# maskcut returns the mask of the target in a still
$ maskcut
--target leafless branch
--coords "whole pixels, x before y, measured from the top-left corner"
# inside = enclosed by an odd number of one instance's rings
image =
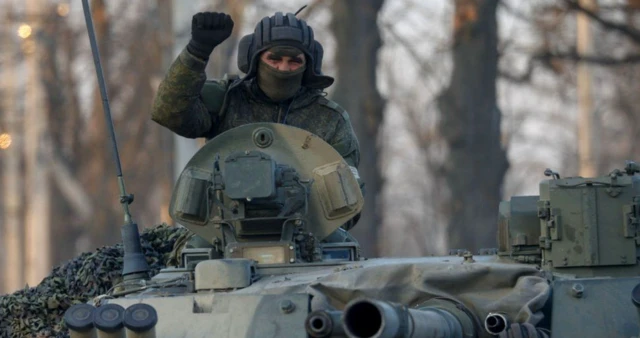
[[[640,31],[626,24],[618,23],[607,20],[603,18],[594,11],[584,7],[580,5],[577,1],[573,0],[565,0],[565,2],[568,6],[568,8],[582,12],[595,21],[600,24],[603,28],[616,31],[623,34],[628,37],[635,42],[640,44]]]
[[[640,7],[639,7],[632,5],[602,5],[598,4],[598,10],[601,11],[616,11],[631,12],[640,11]]]
[[[397,32],[392,24],[387,22],[380,22],[381,26],[384,27],[387,32],[409,53],[410,57],[414,59],[415,62],[418,66],[422,75],[426,78],[431,80],[429,84],[434,93],[440,88],[438,88],[437,79],[435,84],[433,80],[436,76],[437,72],[435,70],[427,60],[417,51],[416,51],[411,42],[406,40],[406,38]]]
[[[412,58],[416,61],[420,68],[422,73],[427,74],[433,74],[434,72],[433,68],[427,63],[413,47],[411,43],[408,41],[401,35],[397,33],[393,25],[387,22],[382,22],[382,26],[393,36],[395,40],[401,44],[407,51]]]
[[[51,148],[50,160],[52,176],[56,184],[70,205],[83,221],[89,220],[93,212],[93,206],[90,201],[92,200],[82,185],[82,183],[77,180],[69,167],[54,147]]]
[[[584,62],[595,64],[610,66],[615,66],[626,65],[640,62],[640,54],[632,54],[621,57],[596,56],[592,55],[579,55],[576,51],[568,52],[553,52],[547,51],[534,55],[534,59],[543,60],[559,59]]]
[[[533,21],[533,18],[526,14],[516,9],[504,1],[500,0],[498,5],[508,13],[516,18],[517,18],[524,21],[529,22]]]
[[[527,69],[521,74],[516,74],[508,72],[504,70],[498,69],[498,76],[502,79],[504,79],[514,83],[526,83],[530,81],[534,66],[534,60],[529,60],[527,65]]]

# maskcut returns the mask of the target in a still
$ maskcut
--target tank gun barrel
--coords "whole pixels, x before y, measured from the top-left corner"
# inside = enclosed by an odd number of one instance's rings
[[[446,309],[435,306],[429,306],[417,309],[410,309],[403,305],[383,301],[368,299],[360,299],[349,303],[345,308],[343,316],[344,329],[348,337],[363,337],[380,338],[403,337],[465,337],[466,330],[456,316]]]

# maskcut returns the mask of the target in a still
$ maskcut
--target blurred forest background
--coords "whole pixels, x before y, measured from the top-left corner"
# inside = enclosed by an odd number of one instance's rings
[[[201,10],[229,12],[236,24],[232,36],[215,50],[207,69],[208,77],[220,77],[225,73],[238,73],[235,60],[238,39],[251,32],[260,19],[277,11],[292,12],[309,5],[300,15],[308,21],[325,49],[324,73],[335,76],[337,82],[328,89],[329,96],[347,109],[360,141],[362,155],[360,172],[367,184],[366,206],[360,221],[353,231],[369,256],[408,256],[446,254],[452,248],[480,249],[494,246],[498,203],[518,194],[535,194],[547,166],[566,176],[603,174],[623,165],[625,159],[640,159],[636,146],[640,133],[640,21],[638,0],[366,0],[219,0],[197,1],[159,0],[91,0],[91,4],[105,73],[127,190],[137,196],[130,210],[140,227],[151,227],[163,222],[172,223],[167,210],[174,179],[202,141],[179,138],[150,120],[150,105],[161,78],[190,37],[191,16]],[[0,272],[0,295],[28,285],[34,286],[57,265],[81,253],[118,242],[123,221],[113,161],[80,1],[57,0],[0,0]]]

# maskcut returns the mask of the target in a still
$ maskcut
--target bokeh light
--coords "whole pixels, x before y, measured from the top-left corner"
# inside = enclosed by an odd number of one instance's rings
[[[0,135],[0,149],[4,150],[9,148],[11,146],[12,140],[11,135],[7,133],[3,133],[1,134]]]
[[[25,39],[29,37],[32,33],[32,29],[30,25],[26,24],[23,24],[19,26],[17,33],[20,38]]]
[[[57,7],[57,14],[62,17],[66,17],[69,13],[70,9],[69,3],[59,3]]]

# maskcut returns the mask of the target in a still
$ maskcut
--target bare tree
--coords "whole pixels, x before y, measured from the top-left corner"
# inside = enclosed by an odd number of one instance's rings
[[[524,14],[505,1],[500,2],[505,12],[531,25],[534,32],[541,38],[538,46],[524,47],[512,42],[501,52],[505,55],[515,52],[528,54],[529,60],[526,72],[517,76],[504,71],[499,74],[505,79],[527,84],[534,88],[540,88],[540,83],[534,83],[532,74],[551,73],[564,88],[563,99],[570,109],[577,109],[573,105],[585,96],[572,91],[583,82],[581,72],[588,71],[593,78],[591,92],[593,104],[585,113],[594,115],[595,130],[593,156],[598,162],[594,174],[601,174],[621,165],[623,159],[635,158],[636,152],[631,138],[620,139],[619,135],[637,135],[636,112],[634,107],[638,104],[632,83],[637,77],[640,58],[640,32],[636,27],[635,18],[639,8],[638,1],[625,1],[613,3],[596,2],[597,6],[581,0],[556,0],[532,5],[533,15]],[[566,155],[561,169],[571,175],[576,174],[579,168],[574,163],[578,158],[577,142],[573,141],[566,145]],[[592,48],[585,49],[578,41],[587,21],[592,31]],[[567,125],[570,130],[575,128],[577,135],[584,129],[577,125],[578,120]],[[581,24],[575,25],[576,17],[582,17]],[[611,146],[610,142],[615,142],[616,146]]]
[[[2,225],[2,241],[4,250],[2,263],[3,279],[0,294],[5,290],[14,290],[24,286],[23,256],[22,252],[23,234],[22,222],[23,218],[23,193],[21,187],[23,177],[21,167],[22,133],[16,101],[17,93],[17,80],[16,63],[13,56],[18,52],[14,41],[15,37],[8,32],[3,32],[5,38],[0,41],[8,48],[3,48],[2,54],[4,61],[2,65],[4,70],[2,86],[2,99],[3,118],[1,130],[11,138],[3,142],[12,142],[0,149],[3,176],[2,181],[2,198],[3,202]],[[5,18],[10,22],[10,16],[13,12],[13,7],[9,5],[5,8]]]
[[[331,26],[337,42],[335,59],[338,76],[333,98],[349,112],[352,124],[360,142],[361,159],[359,169],[360,175],[365,182],[365,206],[358,224],[352,231],[362,244],[365,255],[376,255],[378,251],[377,234],[381,220],[381,210],[378,206],[378,197],[383,183],[381,175],[378,154],[378,131],[382,121],[385,102],[381,96],[376,85],[377,54],[382,44],[377,23],[378,14],[384,2],[383,0],[358,1],[348,1],[334,0],[332,7],[333,18]]]
[[[42,122],[48,120],[47,128],[36,147],[40,168],[50,173],[52,194],[59,197],[46,203],[51,213],[28,212],[43,217],[51,223],[51,233],[57,236],[46,236],[47,245],[41,245],[38,256],[51,257],[51,263],[46,262],[45,275],[53,264],[70,258],[82,251],[91,250],[96,247],[120,241],[119,229],[122,224],[122,211],[119,203],[115,172],[100,97],[95,86],[89,118],[80,105],[83,81],[75,72],[79,64],[93,70],[88,53],[87,33],[84,26],[74,26],[55,4],[43,4],[33,16],[39,22],[35,42],[37,47],[36,80],[43,90]],[[104,0],[93,0],[92,7],[95,27],[104,68],[124,173],[129,191],[137,194],[132,214],[141,226],[152,226],[162,221],[169,221],[166,213],[172,188],[173,152],[171,132],[156,125],[148,118],[156,83],[153,78],[163,71],[162,59],[163,51],[167,49],[166,37],[171,29],[170,12],[165,6],[166,0],[141,4],[121,3],[112,12],[119,25],[112,26]],[[126,11],[138,11],[142,18],[131,20],[122,15]],[[51,255],[42,252],[48,244],[56,248]],[[32,201],[35,194],[28,191],[25,200]],[[95,72],[86,78],[95,84]],[[9,274],[15,277],[20,275],[16,269]],[[27,102],[34,98],[28,95]]]
[[[438,102],[441,118],[439,127],[448,149],[448,156],[439,172],[445,177],[450,194],[443,209],[449,217],[449,244],[454,248],[463,248],[471,250],[494,246],[495,242],[497,218],[496,207],[501,199],[501,186],[508,164],[505,152],[501,145],[501,113],[497,106],[496,97],[496,87],[498,56],[498,36],[496,12],[498,2],[494,0],[456,0],[455,5],[453,59],[454,67],[449,86],[441,93]]]
[[[55,145],[47,148],[48,161],[52,182],[52,195],[63,197],[51,199],[51,208],[52,232],[59,238],[64,238],[75,244],[76,238],[87,229],[81,227],[92,218],[94,210],[91,199],[82,183],[76,176],[76,171],[72,162],[74,154],[80,152],[77,131],[81,126],[81,114],[72,69],[75,60],[77,35],[69,26],[64,16],[57,14],[56,5],[48,4],[41,7],[42,28],[40,32],[38,42],[42,49],[39,67],[40,80],[44,90],[44,104],[49,123],[47,132],[50,144]],[[52,244],[56,247],[51,256],[54,262],[72,257],[76,254],[75,245],[61,245],[52,240]],[[64,118],[60,118],[61,112],[65,112]]]
[[[41,54],[40,44],[36,42],[36,36],[41,28],[41,17],[36,14],[42,2],[38,0],[28,0],[26,4],[26,12],[33,35],[24,40],[24,45],[27,74],[24,123],[24,147],[26,198],[24,226],[25,230],[25,280],[32,285],[37,284],[50,270],[50,259],[51,247],[49,239],[51,231],[50,210],[50,187],[47,138],[48,132],[48,119],[43,110],[43,90],[39,80],[38,67]]]

